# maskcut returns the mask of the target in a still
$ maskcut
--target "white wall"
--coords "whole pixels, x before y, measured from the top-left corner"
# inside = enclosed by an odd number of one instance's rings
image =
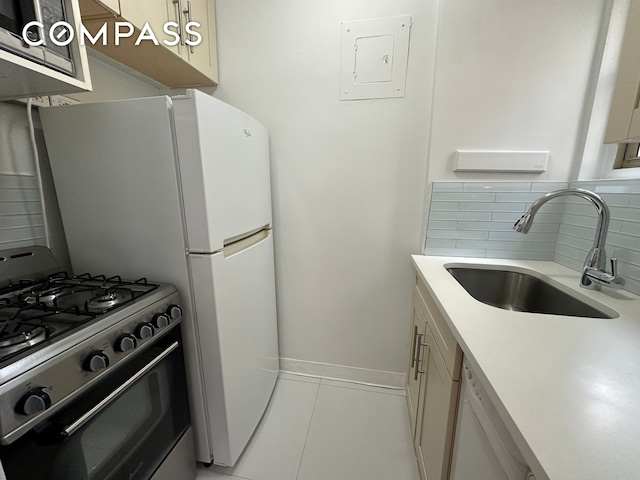
[[[118,63],[95,51],[88,49],[90,72],[94,91],[82,93],[71,94],[67,95],[84,103],[88,103],[122,99],[147,97],[161,94],[161,89],[163,94],[166,89],[161,85],[123,65]]]
[[[594,86],[593,78],[597,72],[602,45],[598,42],[603,16],[608,15],[607,0],[548,0],[526,1],[502,0],[447,0],[442,3],[439,27],[432,138],[430,153],[429,180],[486,180],[565,181],[576,178],[582,152]],[[458,150],[550,150],[549,168],[544,174],[481,174],[453,172],[453,153]]]
[[[409,323],[412,276],[409,254],[419,252],[422,209],[427,164],[426,155],[437,1],[415,0],[217,0],[217,9],[220,85],[214,95],[251,114],[270,130],[276,252],[276,265],[281,357],[395,372],[404,372]],[[339,102],[341,21],[404,15],[413,15],[406,98],[371,101]]]

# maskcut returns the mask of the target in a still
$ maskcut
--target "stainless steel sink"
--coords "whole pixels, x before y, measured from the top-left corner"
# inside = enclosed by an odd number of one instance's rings
[[[479,301],[492,306],[508,310],[535,313],[609,319],[613,317],[585,303],[555,287],[541,279],[529,274],[511,271],[460,267],[449,267],[448,271],[472,297]]]

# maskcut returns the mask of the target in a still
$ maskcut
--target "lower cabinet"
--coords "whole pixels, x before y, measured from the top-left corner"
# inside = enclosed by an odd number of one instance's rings
[[[407,373],[407,382],[406,389],[411,425],[415,428],[418,413],[419,399],[421,393],[420,386],[423,374],[420,370],[421,363],[417,357],[417,351],[422,345],[426,326],[424,316],[414,295],[412,306],[412,319],[410,349],[409,369]]]
[[[460,374],[462,362],[462,353],[429,291],[420,278],[416,276],[413,298],[409,364],[407,375],[407,399],[414,438],[414,444],[420,473],[423,480],[445,480],[449,478],[454,433],[460,385]]]

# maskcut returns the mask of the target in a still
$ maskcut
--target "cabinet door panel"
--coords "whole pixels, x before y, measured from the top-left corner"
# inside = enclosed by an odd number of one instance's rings
[[[640,31],[637,27],[640,17],[640,0],[632,0],[630,6],[620,57],[619,65],[605,135],[604,143],[619,143],[631,140],[640,141],[640,109],[638,103],[640,88]]]
[[[448,326],[433,297],[426,286],[419,277],[416,277],[416,284],[415,291],[425,307],[424,313],[435,339],[438,348],[453,379],[458,380],[462,362],[462,352],[453,333]]]
[[[174,4],[173,0],[121,0],[120,5],[122,17],[133,24],[138,31],[133,35],[137,35],[147,22],[156,36],[160,43],[166,36],[163,30],[165,23],[170,21],[178,23],[179,15],[179,5],[177,1]],[[180,57],[180,42],[175,46],[168,46],[160,44]]]
[[[205,75],[217,81],[217,54],[215,32],[215,2],[208,0],[181,0],[183,4],[184,10],[188,10],[188,14],[183,12],[183,25],[191,20],[200,23],[200,28],[196,29],[202,36],[201,44],[192,46],[187,45],[183,47],[189,62],[192,65]]]
[[[420,425],[416,438],[416,450],[419,466],[424,478],[431,480],[446,480],[449,472],[452,441],[457,400],[459,387],[458,382],[451,379],[443,359],[436,346],[433,335],[428,326],[425,326],[427,348],[425,349],[427,364],[425,378],[421,387],[423,395],[422,401],[424,405],[422,413],[418,418]]]
[[[406,390],[412,431],[415,437],[416,431],[416,420],[419,407],[420,385],[423,374],[419,373],[420,365],[417,359],[417,351],[424,338],[424,332],[425,320],[414,296],[412,304],[412,319],[411,332],[409,340],[409,355]]]

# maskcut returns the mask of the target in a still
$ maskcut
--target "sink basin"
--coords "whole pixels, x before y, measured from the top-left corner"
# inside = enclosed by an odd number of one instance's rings
[[[479,301],[492,306],[508,310],[523,312],[595,318],[605,318],[609,319],[613,317],[577,299],[539,278],[529,274],[511,271],[460,267],[450,267],[446,269],[462,286],[472,297]]]

